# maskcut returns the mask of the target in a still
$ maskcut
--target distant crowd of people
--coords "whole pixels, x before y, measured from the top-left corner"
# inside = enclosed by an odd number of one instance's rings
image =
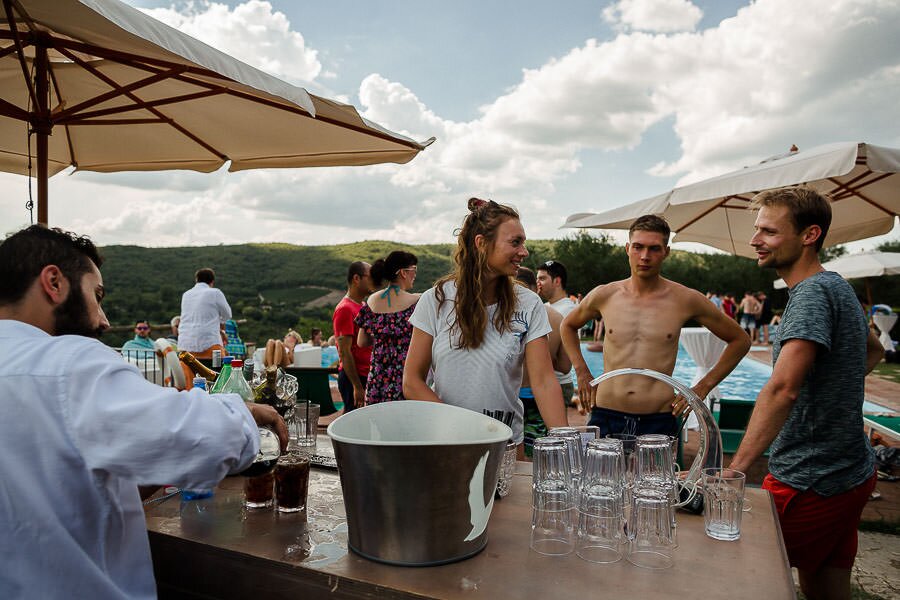
[[[738,321],[741,327],[750,337],[752,343],[772,344],[772,338],[769,327],[778,325],[781,317],[773,312],[771,301],[763,290],[753,293],[745,290],[742,300],[738,303],[733,292],[721,294],[716,291],[708,291],[706,296],[715,306],[729,317]]]
[[[670,226],[660,216],[646,215],[633,221],[625,248],[631,276],[595,287],[578,303],[566,294],[566,268],[554,259],[540,264],[535,273],[521,267],[528,254],[524,224],[514,207],[471,197],[457,235],[452,270],[421,294],[413,292],[419,262],[410,252],[396,251],[373,263],[353,262],[347,270],[347,293],[334,310],[333,325],[340,361],[338,384],[346,412],[373,403],[411,399],[446,403],[484,413],[508,424],[523,457],[527,440],[568,422],[566,402],[577,391],[578,407],[603,434],[676,433],[688,402],[660,381],[635,375],[612,378],[597,388],[582,352],[580,333],[588,322],[603,322],[604,369],[641,368],[672,374],[682,326],[696,320],[727,344],[717,363],[691,389],[704,399],[749,351],[757,317],[766,323],[765,300],[747,294],[741,302],[741,324],[714,298],[660,276],[669,251]],[[166,482],[190,489],[210,488],[227,474],[243,470],[258,452],[257,424],[273,426],[284,448],[288,440],[284,422],[274,410],[225,393],[212,398],[198,389],[183,393],[148,383],[137,370],[95,339],[109,326],[101,305],[105,293],[97,249],[85,237],[33,225],[0,243],[0,412],[0,459],[3,465],[4,496],[16,501],[0,503],[0,552],[5,558],[0,597],[58,597],[74,591],[82,597],[154,597],[155,586],[138,485]],[[873,452],[863,431],[864,378],[883,355],[849,283],[820,266],[818,255],[832,218],[829,202],[812,189],[797,187],[765,192],[755,197],[756,231],[751,240],[760,268],[774,268],[792,290],[773,344],[774,373],[762,389],[731,468],[745,472],[768,448],[770,473],[764,483],[776,505],[788,555],[807,597],[847,597],[856,547],[856,527],[875,480]],[[232,313],[210,269],[201,269],[183,298],[177,336],[178,347],[203,357],[222,345],[221,325]],[[301,339],[294,331],[271,344],[271,364],[280,364]],[[144,321],[136,323],[134,346],[146,349],[150,325]]]

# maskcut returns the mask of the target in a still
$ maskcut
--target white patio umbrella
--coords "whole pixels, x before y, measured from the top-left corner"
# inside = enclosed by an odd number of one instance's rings
[[[827,262],[822,265],[826,270],[835,272],[847,279],[864,278],[868,305],[873,306],[870,285],[870,278],[888,275],[900,275],[900,252],[880,252],[874,251],[843,256]],[[889,333],[894,324],[898,320],[897,314],[873,314],[873,320],[881,332],[880,340],[886,349],[893,350],[893,345]],[[783,279],[777,279],[772,283],[777,290],[787,287]]]
[[[900,275],[900,252],[879,252],[875,251],[846,255],[827,262],[822,265],[826,270],[835,272],[847,279],[877,277],[887,275]],[[778,279],[773,282],[774,288],[781,289],[787,287],[783,279]]]
[[[47,223],[47,178],[68,167],[103,172],[184,169],[211,173],[230,160],[229,171],[254,168],[353,165],[408,162],[435,139],[419,143],[362,118],[353,107],[320,97],[264,73],[170,27],[117,0],[3,0],[0,15],[0,171],[37,176],[38,185],[38,222]]]
[[[638,216],[650,213],[664,215],[679,241],[700,242],[736,255],[754,257],[749,241],[754,231],[755,214],[747,209],[753,196],[763,190],[805,184],[831,196],[833,216],[832,224],[825,241],[825,247],[879,235],[890,231],[900,210],[900,150],[863,143],[848,142],[824,145],[771,158],[756,165],[672,190],[664,194],[602,213],[572,215],[563,226],[569,228],[627,229]]]

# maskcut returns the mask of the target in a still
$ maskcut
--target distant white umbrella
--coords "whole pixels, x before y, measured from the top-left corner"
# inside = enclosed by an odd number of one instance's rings
[[[856,254],[846,255],[827,262],[822,265],[826,270],[835,272],[847,279],[865,278],[869,305],[872,305],[868,278],[900,274],[900,252],[866,252]],[[787,287],[783,279],[778,279],[773,282],[774,289],[782,289]]]
[[[650,213],[664,215],[676,235],[675,240],[699,242],[739,256],[755,257],[749,241],[754,231],[755,213],[747,209],[753,196],[764,190],[805,184],[831,196],[833,217],[832,224],[824,243],[826,247],[890,232],[900,211],[900,150],[863,143],[848,142],[830,144],[801,151],[792,151],[766,160],[757,165],[671,190],[667,193],[601,213],[579,213],[568,218],[563,228],[627,229],[638,216]]]
[[[34,156],[38,191],[38,221],[47,223],[47,178],[68,167],[103,172],[183,169],[212,173],[230,160],[229,171],[256,168],[361,165],[408,162],[435,139],[418,142],[390,131],[360,116],[352,106],[321,98],[267,74],[178,31],[117,0],[0,0],[0,171],[31,175],[31,160]]]

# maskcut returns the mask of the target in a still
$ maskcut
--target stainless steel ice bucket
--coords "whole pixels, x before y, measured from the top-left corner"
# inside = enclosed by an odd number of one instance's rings
[[[505,445],[512,435],[511,429],[500,421],[469,410],[438,403],[415,401],[399,401],[378,404],[355,410],[336,419],[328,428],[338,465],[347,517],[350,549],[366,558],[385,563],[410,566],[431,566],[462,560],[480,552],[487,543],[487,528]]]

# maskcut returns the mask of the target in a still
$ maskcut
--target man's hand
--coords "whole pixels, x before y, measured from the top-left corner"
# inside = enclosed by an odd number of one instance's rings
[[[672,404],[672,414],[676,417],[686,418],[691,413],[692,409],[684,395],[678,393]]]
[[[578,388],[578,398],[579,404],[578,409],[580,414],[585,414],[592,410],[594,406],[597,389],[589,384],[594,378],[589,372],[577,372]]]
[[[273,407],[266,405],[247,402],[246,405],[258,426],[269,426],[278,436],[282,453],[287,449],[289,438],[287,427],[283,419]]]
[[[354,400],[354,408],[360,408],[365,406],[366,392],[365,387],[361,386],[354,386],[353,392]]]
[[[684,395],[679,393],[676,397],[672,404],[672,414],[677,417],[687,418],[693,409],[690,406]],[[704,401],[711,391],[711,389],[699,382],[691,388],[702,403]]]

